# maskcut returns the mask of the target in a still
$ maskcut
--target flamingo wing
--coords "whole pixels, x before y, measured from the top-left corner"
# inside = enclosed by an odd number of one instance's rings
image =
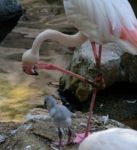
[[[75,27],[76,27],[85,35],[92,41],[99,42],[97,43],[116,41],[113,39],[120,39],[128,42],[137,47],[137,20],[134,13],[132,8],[128,0],[64,0],[64,4],[66,13],[69,19]]]
[[[136,150],[137,148],[137,139],[136,141],[137,136],[137,132],[135,130],[129,129],[116,128],[112,128],[107,130],[96,132],[88,136],[80,145],[79,150],[130,150]]]
[[[124,40],[126,40],[130,42],[137,47],[137,20],[134,13],[132,8],[128,0],[118,0],[117,3],[114,1],[111,2],[112,4],[107,3],[108,7],[107,8],[109,9],[105,9],[108,16],[108,19],[110,23],[110,32],[116,36]],[[103,0],[105,1],[107,0]],[[112,8],[113,6],[113,10]]]

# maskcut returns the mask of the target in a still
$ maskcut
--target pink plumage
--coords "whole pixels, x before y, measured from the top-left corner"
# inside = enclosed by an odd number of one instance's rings
[[[78,28],[80,32],[91,40],[91,42],[95,42],[99,44],[107,43],[110,42],[114,42],[118,43],[121,47],[123,47],[125,51],[130,53],[133,54],[137,54],[137,29],[136,24],[137,26],[137,20],[134,13],[132,8],[128,1],[129,0],[76,0],[64,0],[64,4],[66,12],[66,14],[69,20],[74,26]]]

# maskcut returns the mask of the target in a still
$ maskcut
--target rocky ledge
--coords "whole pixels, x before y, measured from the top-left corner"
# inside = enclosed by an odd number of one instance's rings
[[[0,126],[0,136],[2,141],[0,144],[0,149],[9,149],[16,150],[14,149],[27,150],[57,150],[58,148],[54,143],[54,142],[59,140],[58,139],[57,133],[52,121],[47,112],[47,110],[39,108],[35,108],[28,113],[26,117],[26,121],[24,123],[20,124],[15,124],[15,127],[11,126],[8,131],[4,133],[2,129],[2,123]],[[90,132],[93,132],[115,127],[125,128],[126,126],[123,124],[114,120],[108,118],[108,116],[100,116],[94,115],[92,122],[93,122]],[[81,112],[77,112],[73,114],[72,123],[72,127],[73,135],[74,137],[75,133],[84,131],[86,124],[87,118],[87,114],[82,114]],[[78,145],[74,144],[64,147],[65,150],[76,150],[78,149]],[[63,139],[67,139],[67,133],[64,131]]]

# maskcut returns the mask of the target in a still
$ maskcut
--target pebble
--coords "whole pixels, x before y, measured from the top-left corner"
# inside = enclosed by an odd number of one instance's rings
[[[0,144],[1,144],[6,141],[6,136],[0,135]]]

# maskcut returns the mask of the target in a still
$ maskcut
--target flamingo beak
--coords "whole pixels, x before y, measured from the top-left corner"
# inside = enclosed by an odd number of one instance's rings
[[[22,66],[23,70],[23,72],[24,72],[29,75],[38,75],[37,68],[35,65],[29,65],[23,64],[23,68]]]

